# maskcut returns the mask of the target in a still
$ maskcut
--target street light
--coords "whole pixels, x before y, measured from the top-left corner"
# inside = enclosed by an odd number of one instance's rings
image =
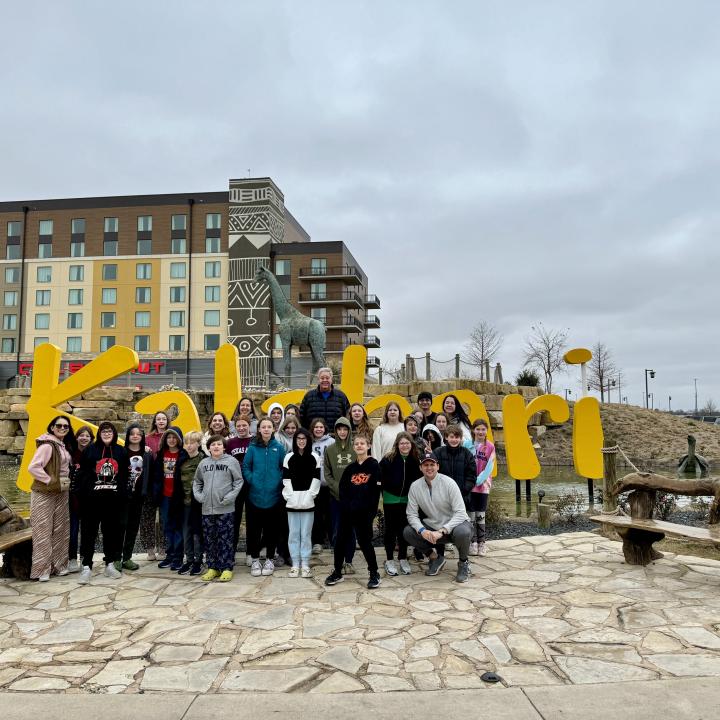
[[[651,369],[645,369],[645,384],[646,388],[645,397],[645,401],[646,409],[649,409],[649,398],[648,377],[649,372],[650,378],[655,379],[655,371]]]
[[[698,411],[698,404],[697,383],[697,378],[694,378],[695,398],[695,411],[694,413],[697,417]]]
[[[668,412],[670,413],[672,412],[671,407],[672,396],[668,396]]]
[[[649,397],[651,404],[650,409],[653,409],[654,411],[654,395],[651,391],[651,393],[649,393]]]
[[[607,402],[609,403],[611,402],[611,398],[610,394],[611,386],[614,387],[616,386],[616,382],[617,381],[608,379],[607,392]]]
[[[623,396],[622,399],[622,403],[627,404],[628,404],[628,400],[627,396]]]

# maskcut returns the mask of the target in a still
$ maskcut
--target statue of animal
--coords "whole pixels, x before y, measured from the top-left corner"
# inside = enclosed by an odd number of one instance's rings
[[[696,439],[693,435],[688,435],[688,453],[679,459],[678,470],[678,475],[691,475],[695,477],[706,478],[709,473],[709,463],[705,458],[695,453]]]
[[[268,284],[273,302],[273,308],[280,320],[278,328],[283,350],[284,368],[286,382],[289,386],[291,375],[291,349],[293,345],[309,347],[313,361],[313,373],[325,365],[324,353],[326,340],[326,332],[324,324],[319,320],[305,316],[290,303],[283,292],[274,274],[266,266],[259,266],[255,276],[255,282],[264,282]]]

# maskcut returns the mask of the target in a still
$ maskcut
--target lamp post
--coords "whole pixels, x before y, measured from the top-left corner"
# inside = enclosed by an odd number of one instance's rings
[[[627,404],[628,404],[628,400],[627,396],[623,396],[622,399],[622,403]]]
[[[651,407],[649,408],[654,410],[654,395],[651,391],[651,393],[649,393],[650,406]]]
[[[698,405],[697,382],[698,378],[694,378],[694,385],[695,391],[694,395],[695,399],[695,409],[694,414],[697,415],[698,413]]]
[[[568,399],[568,396],[572,394],[572,390],[567,388],[564,390],[565,394],[565,399],[567,403]]]
[[[668,412],[670,413],[672,412],[671,407],[671,403],[672,397],[670,396],[668,396]]]
[[[617,381],[608,379],[607,392],[607,402],[610,403],[611,401],[611,396],[610,394],[611,386],[614,387],[616,386],[616,382]]]
[[[655,371],[651,369],[645,369],[645,403],[646,409],[649,409],[649,398],[648,377],[648,373],[650,376],[653,380],[655,376]]]

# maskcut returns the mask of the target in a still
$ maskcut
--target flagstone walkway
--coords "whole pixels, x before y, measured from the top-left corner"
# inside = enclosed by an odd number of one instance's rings
[[[414,562],[412,575],[383,579],[379,590],[367,591],[365,569],[330,589],[321,583],[329,571],[330,553],[318,557],[313,580],[287,578],[287,568],[278,569],[272,578],[251,578],[243,565],[229,584],[211,584],[158,569],[155,563],[142,562],[141,569],[115,582],[97,574],[90,585],[80,586],[75,575],[43,583],[0,580],[0,689],[14,691],[121,693],[167,691],[236,693],[245,691],[322,693],[491,688],[479,679],[483,671],[496,671],[507,686],[574,684],[720,675],[720,561],[671,554],[645,569],[624,564],[619,544],[592,533],[582,532],[489,542],[488,557],[473,559],[473,578],[464,586],[452,582],[457,559],[451,556],[441,575],[429,579]]]

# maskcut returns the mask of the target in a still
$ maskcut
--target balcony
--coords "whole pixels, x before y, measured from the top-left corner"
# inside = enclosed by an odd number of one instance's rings
[[[373,294],[369,294],[365,296],[365,309],[380,309],[380,301],[377,295]]]
[[[356,292],[344,290],[346,291],[317,293],[299,293],[299,303],[306,305],[337,305],[347,307],[354,307],[358,309],[363,309],[364,304],[362,299]]]
[[[367,367],[371,367],[380,368],[380,358],[376,356],[368,356],[367,359],[366,365]]]
[[[300,268],[298,276],[300,280],[315,281],[319,278],[326,280],[339,280],[349,285],[362,285],[362,278],[360,273],[356,266],[334,266],[330,267],[308,267]]]
[[[366,335],[364,339],[363,343],[366,348],[380,348],[380,340],[377,336],[373,335]]]
[[[365,328],[371,328],[376,329],[380,328],[380,318],[376,315],[367,315],[364,320]]]
[[[343,330],[349,332],[363,332],[364,328],[362,322],[352,315],[346,314],[339,316],[328,316],[325,321],[326,328],[330,330]]]

